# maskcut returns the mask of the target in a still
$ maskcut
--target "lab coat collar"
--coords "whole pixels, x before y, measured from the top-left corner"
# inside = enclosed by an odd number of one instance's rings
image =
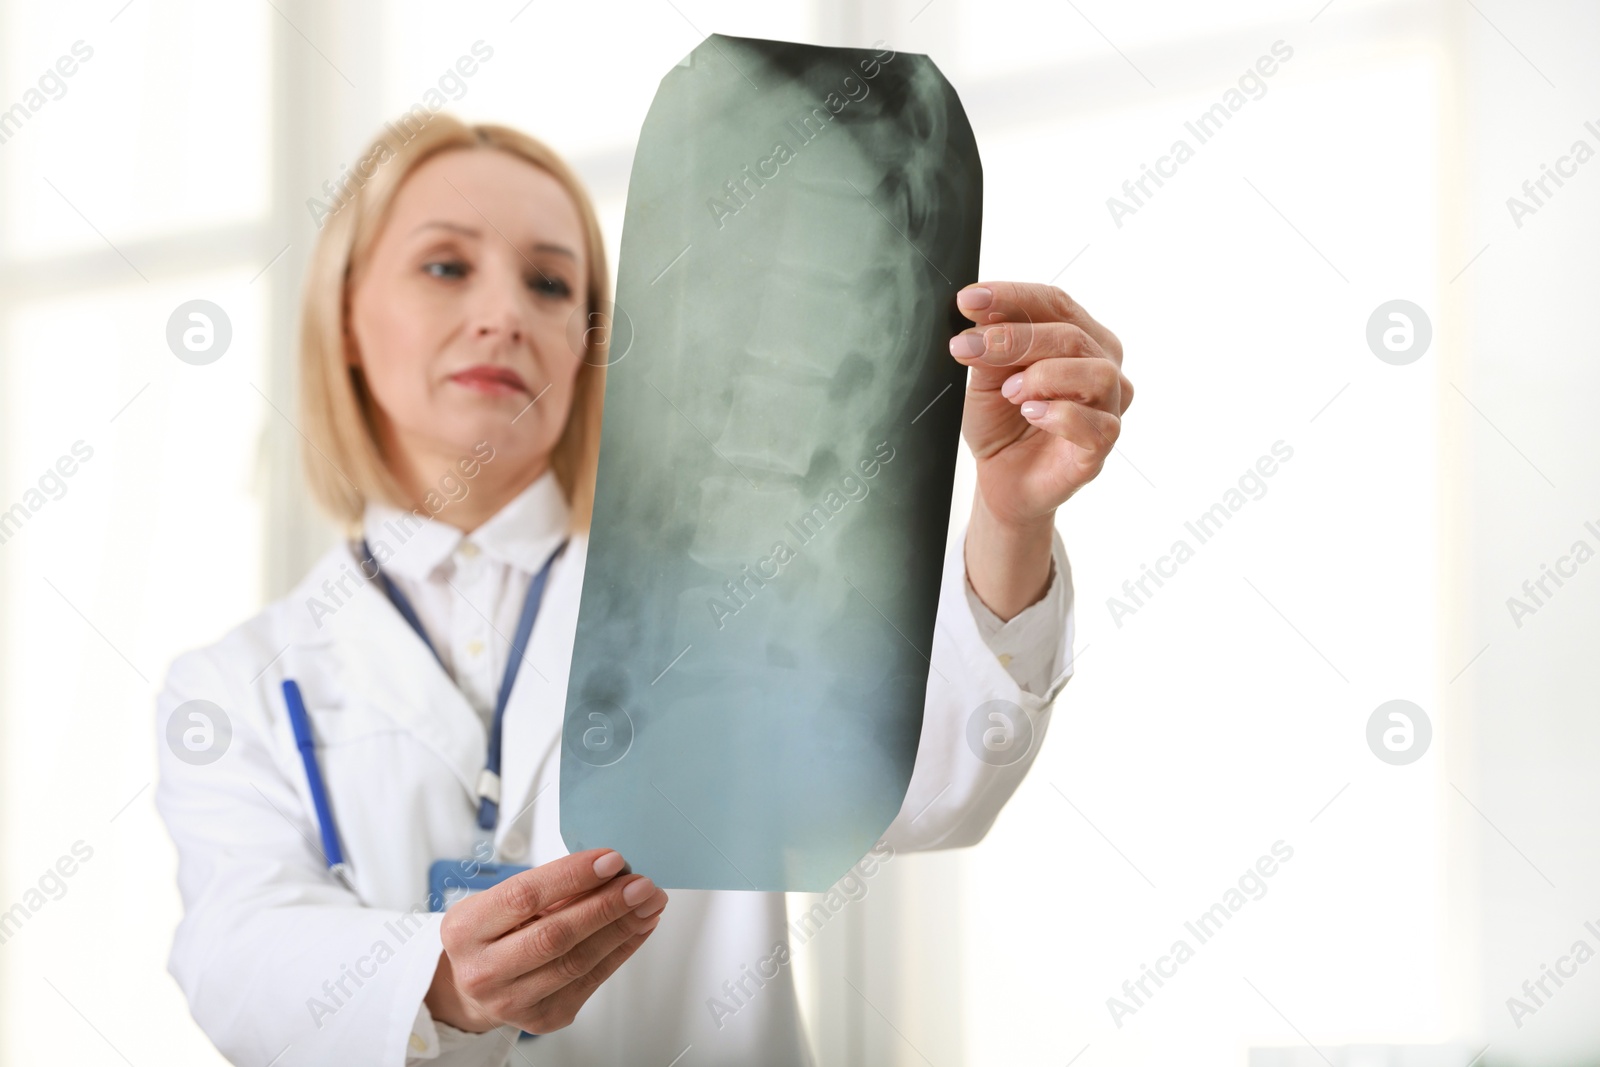
[[[537,571],[567,532],[571,514],[560,484],[552,471],[548,469],[469,535],[448,523],[378,501],[368,502],[363,519],[363,532],[385,570],[421,584],[454,554],[463,541],[468,541],[496,561],[529,573]],[[380,542],[390,550],[386,556]]]

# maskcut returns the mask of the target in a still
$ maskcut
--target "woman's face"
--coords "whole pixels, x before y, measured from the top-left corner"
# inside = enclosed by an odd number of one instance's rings
[[[469,149],[444,152],[418,167],[401,185],[366,265],[349,295],[349,362],[361,366],[378,410],[378,431],[386,458],[425,485],[488,440],[503,471],[541,472],[566,423],[581,357],[568,342],[569,319],[587,303],[587,252],[578,209],[562,185],[545,170],[500,150]]]

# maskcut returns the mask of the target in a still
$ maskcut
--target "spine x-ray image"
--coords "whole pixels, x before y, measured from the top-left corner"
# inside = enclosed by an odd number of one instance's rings
[[[974,137],[956,94],[928,57],[875,49],[828,48],[712,35],[663,78],[641,133],[627,200],[594,515],[564,723],[560,785],[561,830],[569,850],[611,846],[666,888],[824,891],[870,848],[899,811],[917,752],[945,549],[966,371],[948,355],[947,339],[964,326],[953,296],[977,278],[982,174]]]

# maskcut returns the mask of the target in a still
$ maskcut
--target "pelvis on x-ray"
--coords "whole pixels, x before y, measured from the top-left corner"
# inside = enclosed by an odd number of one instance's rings
[[[824,891],[871,848],[901,809],[918,748],[929,678],[966,373],[948,354],[947,339],[963,325],[953,295],[977,277],[982,173],[973,135],[956,94],[928,57],[875,49],[828,48],[712,35],[663,78],[641,133],[627,200],[593,521],[564,722],[560,787],[561,832],[570,851],[610,846],[665,888]]]

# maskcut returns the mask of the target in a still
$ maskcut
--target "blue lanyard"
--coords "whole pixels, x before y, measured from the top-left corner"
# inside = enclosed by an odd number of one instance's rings
[[[553,562],[568,546],[565,538],[530,581],[511,647],[493,715],[485,767],[480,776],[477,789],[479,800],[478,823],[481,830],[494,831],[498,820],[503,717],[520,666],[525,654]],[[299,686],[294,679],[285,679],[281,685],[294,738],[305,768],[326,862],[331,873],[353,890],[348,866],[344,859],[315,750],[315,741]],[[380,568],[363,539],[362,560],[371,562],[381,585],[396,609],[424,642],[443,668],[443,662],[409,601]]]
[[[479,800],[478,825],[481,830],[494,830],[498,821],[503,718],[542,600],[551,567],[567,546],[568,540],[564,539],[530,581],[514,636],[496,702],[489,734],[486,766],[480,776],[477,789]],[[361,544],[363,561],[370,561],[382,588],[397,610],[430,650],[443,669],[444,663],[409,600],[377,564],[364,538]]]

